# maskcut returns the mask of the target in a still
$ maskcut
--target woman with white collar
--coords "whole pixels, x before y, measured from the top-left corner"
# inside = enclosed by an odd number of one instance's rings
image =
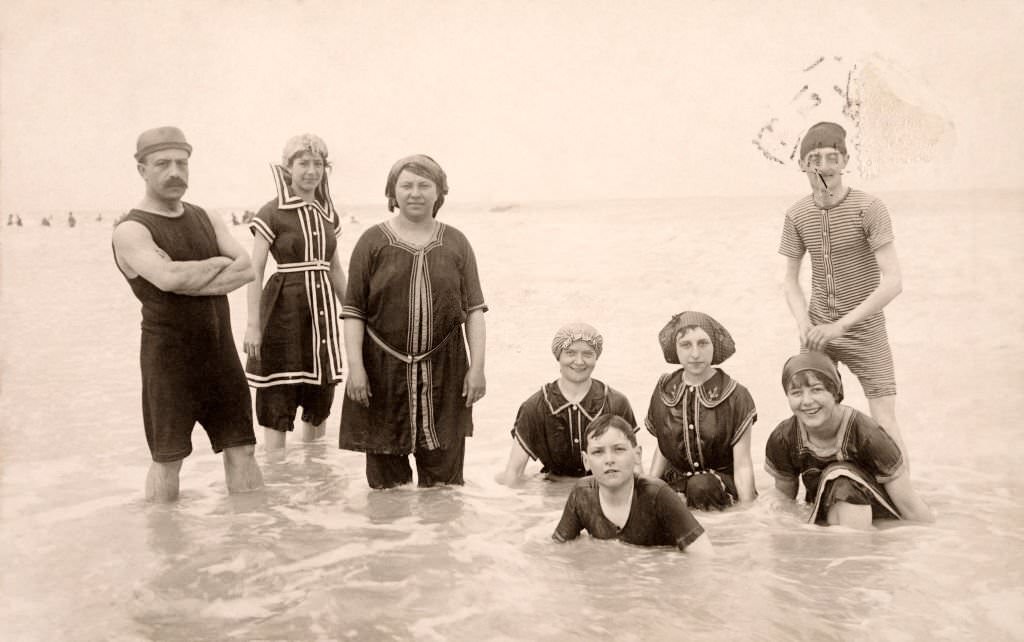
[[[329,192],[327,175],[330,168],[326,143],[314,134],[303,134],[287,140],[280,165],[271,166],[277,194],[253,217],[250,228],[254,237],[252,261],[257,277],[248,288],[248,322],[243,346],[248,358],[246,370],[250,385],[256,388],[256,412],[258,422],[264,429],[266,451],[282,453],[288,432],[293,430],[297,408],[302,406],[303,441],[313,441],[324,436],[324,423],[329,415],[337,384],[342,378],[342,332],[339,318],[340,304],[345,298],[346,277],[336,252],[340,221]],[[277,270],[263,287],[262,282],[269,254],[277,264]]]
[[[713,318],[701,312],[685,311],[672,317],[658,335],[666,362],[683,365],[679,370],[661,376],[653,392],[645,425],[659,442],[650,467],[650,476],[662,478],[678,491],[686,494],[689,507],[701,509],[723,509],[736,501],[747,502],[757,498],[750,452],[751,428],[757,417],[756,407],[747,389],[716,366],[735,353],[735,344],[727,330]]]

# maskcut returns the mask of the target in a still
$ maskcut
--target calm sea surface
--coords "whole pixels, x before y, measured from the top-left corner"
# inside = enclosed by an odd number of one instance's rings
[[[27,214],[24,228],[2,227],[0,443],[1,627],[12,640],[281,639],[568,640],[617,637],[625,640],[1024,639],[1024,547],[1019,415],[1024,381],[1024,301],[1019,283],[1024,270],[1024,196],[1015,192],[945,195],[883,194],[893,217],[905,288],[887,311],[899,386],[898,412],[913,464],[914,486],[937,513],[936,525],[884,527],[869,533],[806,526],[806,508],[775,498],[763,467],[765,439],[788,412],[778,379],[783,360],[796,349],[796,335],[779,286],[785,261],[776,253],[786,198],[526,204],[498,212],[454,204],[440,218],[464,231],[476,250],[487,301],[487,396],[475,409],[476,434],[467,444],[465,488],[371,492],[365,485],[362,456],[336,449],[339,409],[329,418],[327,440],[306,446],[291,438],[286,462],[268,463],[257,449],[267,485],[264,492],[228,497],[221,464],[199,427],[182,471],[182,499],[173,506],[148,505],[141,496],[149,459],[142,431],[138,363],[140,308],[112,261],[109,240],[113,213],[80,215],[78,227],[68,229],[60,212],[49,229]],[[606,346],[594,376],[624,392],[642,418],[658,375],[671,369],[661,358],[656,334],[671,313],[700,309],[718,318],[736,338],[738,352],[721,367],[749,387],[760,410],[752,442],[760,499],[750,508],[698,515],[719,554],[703,562],[666,549],[645,549],[586,539],[560,546],[549,539],[571,486],[542,480],[531,462],[524,486],[510,490],[492,481],[507,457],[511,425],[519,403],[558,372],[548,347],[555,329],[568,320],[585,319],[603,331]],[[340,250],[345,259],[362,230],[388,215],[383,207],[351,209]],[[244,289],[230,295],[237,344],[246,325]],[[855,378],[846,373],[848,404],[867,410]],[[248,249],[251,237],[242,226],[232,230]],[[644,433],[645,464],[656,446]]]

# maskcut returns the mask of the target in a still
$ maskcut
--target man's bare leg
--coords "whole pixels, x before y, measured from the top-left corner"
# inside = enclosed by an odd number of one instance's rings
[[[902,452],[905,463],[909,470],[909,453],[902,437],[900,427],[897,420],[895,411],[896,395],[885,396],[867,399],[871,415],[896,442]]]
[[[179,476],[183,459],[172,462],[152,462],[147,475],[145,487],[146,501],[163,502],[172,502],[177,500],[179,493]]]
[[[255,451],[255,445],[240,446],[225,448],[223,452],[223,458],[226,482],[229,493],[243,493],[263,488],[263,477],[254,455]]]

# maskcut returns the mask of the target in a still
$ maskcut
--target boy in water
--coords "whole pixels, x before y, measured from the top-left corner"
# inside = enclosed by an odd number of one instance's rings
[[[848,162],[845,130],[835,123],[821,122],[811,127],[802,139],[800,147],[800,166],[807,176],[813,191],[787,210],[779,251],[787,260],[784,289],[788,306],[797,324],[802,349],[825,352],[833,361],[843,362],[860,380],[872,415],[906,452],[895,415],[895,375],[883,310],[902,290],[901,272],[888,211],[880,200],[866,193],[843,186],[843,172]],[[798,280],[804,253],[810,254],[812,264],[810,305]]]
[[[894,440],[871,418],[850,407],[841,405],[843,391],[838,372],[829,357],[819,352],[808,352],[791,357],[783,367],[782,382],[793,416],[777,425],[767,441],[765,468],[775,479],[775,487],[788,498],[795,499],[801,477],[805,487],[805,501],[814,503],[809,522],[825,525],[840,525],[863,529],[871,528],[873,519],[891,518],[927,522],[935,521],[932,512],[913,490],[901,451]]]
[[[582,458],[593,475],[579,480],[569,496],[560,521],[552,536],[556,541],[563,542],[575,539],[584,528],[595,539],[617,539],[627,543],[645,546],[671,545],[690,553],[711,554],[713,550],[703,528],[691,514],[680,497],[664,481],[637,475],[634,470],[640,455],[633,426],[617,415],[602,415],[589,424],[585,432],[587,446]]]

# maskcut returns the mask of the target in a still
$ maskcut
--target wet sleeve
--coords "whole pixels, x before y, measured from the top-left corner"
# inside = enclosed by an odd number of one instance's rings
[[[903,473],[904,463],[902,453],[894,439],[880,426],[860,425],[858,429],[858,451],[860,455],[858,464],[874,475],[877,481],[884,484],[898,477]]]
[[[876,198],[864,212],[862,221],[869,246],[874,251],[895,240],[890,217],[886,207],[882,201]]]
[[[578,497],[580,490],[578,487],[573,489],[565,505],[561,519],[552,536],[554,540],[561,542],[572,540],[578,537],[583,528],[582,522],[578,513]]]
[[[659,413],[662,411],[662,404],[658,390],[660,386],[660,379],[658,384],[655,388],[652,394],[644,424],[648,432],[657,438],[657,426],[660,419]]]
[[[806,248],[801,238],[790,213],[786,214],[782,235],[778,252],[786,257],[796,259],[802,258],[806,250]]]
[[[464,250],[465,254],[464,259],[462,279],[463,310],[467,314],[478,309],[486,312],[488,308],[485,302],[474,252],[467,239],[463,239]]]
[[[372,265],[373,243],[371,236],[372,229],[364,232],[354,247],[350,258],[345,302],[340,317],[367,320],[367,304],[369,296],[369,286],[372,273]]]
[[[539,432],[543,428],[538,423],[538,419],[532,403],[532,397],[519,407],[511,435],[534,461],[539,459],[536,446]]]
[[[730,445],[734,446],[753,426],[757,419],[757,411],[752,397],[747,389],[743,386],[738,386],[730,399],[731,425],[733,432]]]
[[[773,430],[766,443],[765,470],[776,479],[787,481],[796,481],[800,472],[792,463],[792,446],[786,436],[786,427],[788,422],[783,422]]]
[[[273,220],[276,209],[272,204],[267,204],[261,208],[257,214],[251,219],[250,226],[250,230],[254,237],[257,233],[266,240],[271,245],[276,237],[276,232],[274,229]]]
[[[667,486],[662,486],[658,491],[655,504],[660,525],[666,532],[670,533],[675,544],[682,551],[704,533],[704,529],[688,509],[678,493]]]

